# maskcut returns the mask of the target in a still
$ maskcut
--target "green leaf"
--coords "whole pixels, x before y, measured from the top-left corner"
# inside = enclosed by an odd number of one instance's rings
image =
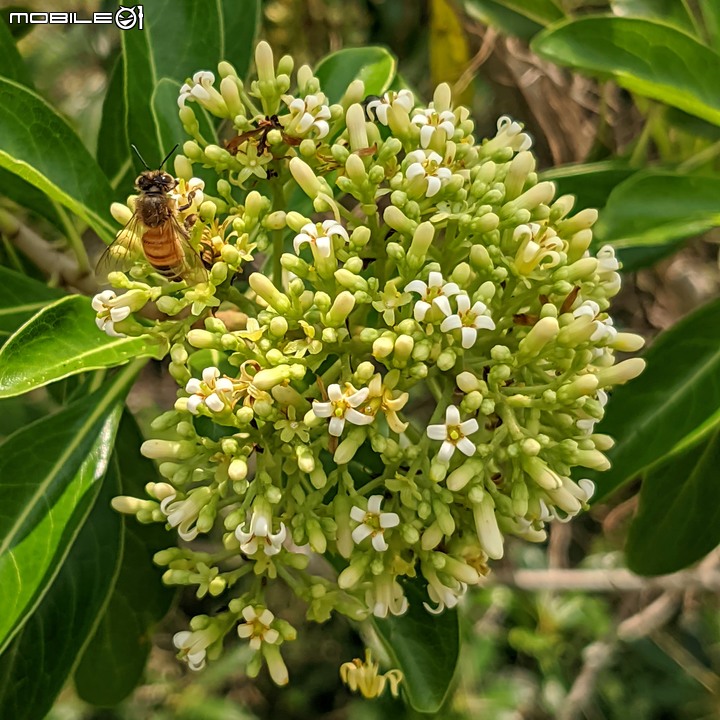
[[[199,3],[194,0],[158,0],[145,6],[144,29],[135,28],[122,33],[124,76],[128,137],[140,150],[149,166],[155,167],[175,144],[188,139],[183,131],[170,138],[161,136],[158,118],[153,107],[152,100],[157,85],[161,78],[168,78],[180,83],[199,70],[215,70],[219,59],[222,22],[218,3]],[[171,110],[177,115],[177,96]],[[135,157],[136,169],[141,169],[139,162]],[[182,43],[178,43],[177,38],[182,38]]]
[[[123,67],[122,58],[118,58],[111,71],[103,104],[102,115],[97,144],[97,160],[100,167],[111,180],[116,180],[126,167],[130,168],[130,144],[125,127],[126,115],[126,110],[123,81]]]
[[[107,603],[118,572],[123,543],[123,527],[120,517],[110,508],[110,501],[120,487],[114,458],[97,500],[51,587],[36,610],[0,658],[0,717],[16,720],[36,720],[45,717],[64,685]]]
[[[621,17],[630,17],[645,18],[662,22],[672,25],[689,34],[696,34],[695,26],[684,2],[676,0],[611,0],[611,6],[614,14]]]
[[[716,175],[684,175],[668,171],[645,171],[637,173],[613,190],[595,228],[597,242],[609,242],[617,248],[668,243],[702,233],[720,224],[720,177]]]
[[[552,181],[556,184],[558,196],[572,193],[576,198],[574,212],[587,208],[603,208],[608,201],[609,195],[616,186],[634,174],[636,170],[619,160],[608,160],[592,163],[563,165],[545,171],[541,173],[542,180]]]
[[[657,575],[678,571],[698,561],[720,543],[720,485],[718,481],[718,468],[720,464],[720,430],[707,440],[673,457],[659,467],[653,467],[646,474],[641,490],[638,511],[630,527],[626,548],[627,566],[635,572],[644,575]]]
[[[720,94],[717,90],[717,79],[720,75],[720,56],[690,36],[671,26],[643,19],[607,17],[586,17],[553,25],[536,37],[531,44],[533,50],[550,61],[592,74],[610,78],[628,90],[676,107],[716,124],[720,124]]]
[[[29,277],[0,266],[0,341],[3,334],[11,334],[20,326],[46,305],[56,300],[64,294],[61,290],[50,287]]]
[[[494,28],[506,35],[516,36],[528,40],[541,31],[543,26],[529,19],[524,15],[509,9],[497,0],[465,0],[465,10],[470,16],[484,24]]]
[[[248,74],[254,50],[255,41],[260,29],[262,14],[261,0],[219,0],[223,29],[223,44],[220,51],[220,60],[225,60],[233,65],[240,79],[245,79]]]
[[[37,606],[58,572],[93,505],[107,467],[124,397],[137,371],[137,367],[129,367],[96,392],[58,412],[17,431],[0,445],[0,542],[0,653]]]
[[[32,87],[32,82],[30,74],[24,61],[18,51],[13,37],[8,26],[5,22],[0,21],[0,75],[5,78],[12,80],[20,84],[28,87]]]
[[[597,431],[615,437],[616,445],[606,454],[613,465],[607,472],[590,474],[599,485],[596,501],[601,500],[649,466],[665,456],[717,413],[720,403],[720,301],[715,300],[696,311],[659,336],[645,355],[648,364],[644,372],[630,383],[614,390],[608,404],[606,416],[597,427]]]
[[[162,525],[141,525],[132,517],[125,516],[123,520],[125,528],[125,545],[119,575],[107,608],[75,671],[75,683],[78,694],[85,701],[98,706],[114,706],[131,692],[141,678],[150,651],[152,626],[164,616],[169,609],[174,593],[161,582],[162,571],[152,563],[153,553],[168,546],[168,537]],[[123,495],[143,496],[145,484],[156,480],[157,474],[153,464],[139,454],[142,437],[134,420],[128,412],[124,414],[118,433],[116,447]]]
[[[699,0],[699,5],[703,21],[703,26],[708,33],[710,44],[716,51],[720,48],[720,4],[715,0]]]
[[[15,333],[0,350],[0,398],[21,394],[76,373],[121,365],[134,358],[162,357],[165,351],[156,340],[147,336],[113,338],[99,330],[95,323],[95,312],[91,307],[89,298],[74,295],[64,297],[42,309]]]
[[[321,87],[332,103],[339,102],[348,86],[354,79],[361,79],[365,84],[366,95],[382,95],[392,83],[396,69],[396,59],[389,51],[381,47],[368,46],[361,48],[348,48],[329,54],[319,61],[315,69],[315,75],[319,79]]]
[[[440,615],[431,615],[422,605],[427,599],[425,589],[418,581],[405,583],[404,588],[410,607],[404,615],[383,620],[375,618],[374,623],[386,650],[392,659],[394,667],[398,667],[404,674],[403,688],[412,707],[419,712],[434,713],[440,709],[447,695],[457,667],[460,643],[457,611],[447,609]]]
[[[113,199],[112,191],[106,178],[77,135],[61,117],[38,95],[14,82],[0,78],[0,166],[36,187],[87,222],[108,243],[115,235],[109,219],[109,206]]]

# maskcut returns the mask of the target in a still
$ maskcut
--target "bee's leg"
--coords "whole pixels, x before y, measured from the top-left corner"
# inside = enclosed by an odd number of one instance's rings
[[[189,215],[184,219],[183,223],[184,227],[187,231],[191,230],[197,220],[197,215],[193,213],[193,214]]]
[[[180,212],[183,212],[191,207],[195,196],[195,190],[194,190],[187,194],[188,202],[184,205],[180,206],[176,209]]]

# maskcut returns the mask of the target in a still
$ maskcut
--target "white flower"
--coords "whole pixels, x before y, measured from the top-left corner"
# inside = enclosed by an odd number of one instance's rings
[[[423,566],[423,575],[428,580],[427,591],[428,595],[431,601],[437,605],[434,608],[424,601],[423,604],[427,611],[433,614],[441,614],[446,608],[451,609],[456,606],[467,590],[467,584],[459,581],[453,578],[449,578],[450,585],[443,584],[438,577],[436,572]]]
[[[414,317],[419,322],[423,320],[433,305],[439,308],[446,316],[451,314],[451,309],[448,298],[460,293],[460,287],[455,283],[444,283],[441,273],[437,272],[429,272],[428,283],[418,280],[413,280],[404,287],[404,292],[416,292],[421,295],[421,300],[417,301],[414,307]]]
[[[431,106],[430,108],[417,110],[415,115],[412,117],[411,122],[420,127],[420,138],[422,147],[427,148],[437,130],[443,130],[447,139],[452,139],[455,129],[456,117],[454,113],[449,110],[439,112]]]
[[[431,425],[427,428],[427,434],[430,439],[444,441],[437,456],[441,461],[446,462],[450,460],[456,448],[467,456],[472,456],[475,452],[475,446],[466,436],[475,433],[479,428],[477,420],[472,418],[461,423],[459,409],[451,404],[446,410],[445,424]]]
[[[382,124],[387,126],[389,122],[388,117],[389,108],[396,103],[409,113],[414,105],[414,97],[411,91],[407,89],[403,89],[397,92],[390,91],[386,93],[380,98],[371,101],[366,105],[368,117],[372,120],[375,117]]]
[[[368,500],[368,506],[367,511],[357,506],[353,506],[350,511],[350,515],[353,520],[360,523],[352,532],[352,540],[358,545],[368,537],[372,537],[372,547],[379,552],[383,552],[389,548],[383,534],[386,529],[398,526],[400,521],[399,517],[396,513],[390,512],[382,513],[380,510],[383,499],[383,495],[373,495]]]
[[[180,652],[180,657],[187,662],[190,669],[194,671],[199,671],[205,666],[207,649],[216,639],[217,632],[212,630],[212,626],[204,630],[190,631],[183,631],[176,633],[173,637],[173,643]]]
[[[238,624],[237,631],[240,638],[245,639],[249,639],[249,644],[252,650],[260,650],[263,643],[276,644],[279,638],[279,632],[271,626],[275,618],[273,613],[267,608],[262,609],[260,613],[252,606],[246,606],[242,611],[242,615],[246,622]]]
[[[185,499],[176,500],[176,493],[169,494],[160,502],[160,509],[166,516],[169,524],[173,527],[177,527],[178,534],[183,540],[190,541],[196,538],[198,534],[196,524],[200,512],[206,505],[210,498],[212,492],[209,487],[200,487],[190,491]]]
[[[390,614],[396,616],[402,615],[407,611],[409,604],[401,585],[393,576],[385,572],[373,578],[373,583],[366,593],[366,603],[375,617],[385,618]]]
[[[609,343],[613,341],[617,336],[617,331],[614,327],[612,318],[608,317],[603,320],[597,320],[595,329],[593,333],[590,337],[591,342],[607,341]]]
[[[114,324],[126,319],[133,311],[141,308],[145,303],[147,296],[141,290],[130,291],[118,297],[112,290],[106,290],[95,295],[91,302],[92,308],[97,312],[96,323],[98,327],[112,337],[126,337],[115,330]]]
[[[588,317],[593,321],[600,312],[600,307],[595,301],[587,300],[573,310],[573,318]]]
[[[563,242],[552,228],[535,223],[518,225],[513,234],[513,240],[518,241],[519,245],[515,256],[516,268],[520,273],[525,275],[529,274],[541,263],[547,268],[555,267],[562,261],[561,253],[564,248]]]
[[[187,410],[193,414],[197,414],[199,406],[203,403],[211,412],[222,412],[228,405],[232,405],[232,395],[234,388],[232,381],[225,377],[221,378],[219,368],[210,366],[202,371],[202,381],[193,377],[186,383],[185,391],[192,394],[187,402]]]
[[[440,327],[441,332],[447,332],[457,329],[461,329],[462,341],[462,347],[467,349],[473,346],[477,340],[478,329],[495,330],[495,323],[489,316],[485,315],[487,308],[482,302],[478,301],[470,307],[470,298],[465,294],[459,294],[457,298],[457,313],[446,317]]]
[[[254,511],[250,517],[249,530],[245,531],[242,525],[236,528],[235,535],[241,544],[240,548],[244,554],[251,556],[256,553],[261,546],[265,555],[272,556],[279,553],[287,536],[286,526],[281,521],[278,533],[272,533],[272,515],[270,509],[262,504],[256,503]]]
[[[291,119],[286,129],[286,133],[303,135],[313,128],[317,131],[317,139],[325,137],[329,131],[328,121],[331,117],[330,109],[326,103],[327,99],[323,93],[308,94],[303,98],[295,98],[289,95],[283,96],[283,100],[287,105],[291,113]]]
[[[331,252],[331,236],[339,236],[347,242],[349,239],[348,233],[342,225],[335,220],[330,219],[319,223],[308,223],[302,227],[301,232],[294,238],[293,245],[295,252],[299,254],[299,250],[304,244],[309,243],[314,252],[316,249],[319,256],[325,258],[330,256]]]
[[[194,100],[202,102],[209,102],[215,99],[215,95],[221,97],[219,93],[212,87],[215,81],[215,77],[213,73],[209,71],[198,71],[193,76],[192,81],[182,85],[178,99],[178,104],[180,108],[185,107],[186,100]]]
[[[319,418],[330,417],[329,430],[330,435],[338,437],[342,434],[346,420],[355,425],[366,425],[372,423],[374,416],[362,413],[355,409],[366,401],[370,391],[367,387],[356,391],[351,384],[347,383],[345,392],[342,391],[339,384],[331,384],[327,390],[329,402],[313,401],[312,412]]]
[[[498,143],[500,147],[506,146],[510,146],[514,151],[518,152],[530,149],[532,142],[530,136],[522,132],[523,126],[508,116],[501,116],[497,122],[497,127],[498,133],[492,144]]]
[[[442,166],[442,159],[440,155],[434,151],[416,150],[408,154],[406,159],[408,163],[405,173],[407,180],[411,181],[417,178],[425,179],[426,183],[425,196],[429,198],[437,194],[441,188],[444,181],[449,179],[452,175],[451,169]]]
[[[613,246],[609,245],[605,245],[597,251],[598,268],[598,272],[602,274],[617,272],[620,267],[619,263],[615,256],[615,251]]]

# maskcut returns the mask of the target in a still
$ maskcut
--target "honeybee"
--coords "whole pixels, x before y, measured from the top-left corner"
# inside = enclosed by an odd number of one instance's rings
[[[155,271],[170,281],[185,280],[191,285],[207,280],[207,271],[198,253],[189,242],[190,223],[181,224],[177,214],[192,206],[192,192],[189,197],[187,206],[178,207],[175,199],[170,194],[178,184],[176,179],[161,168],[177,148],[177,144],[156,170],[151,171],[134,145],[132,147],[146,168],[136,179],[135,186],[139,193],[136,202],[133,216],[102,255],[95,270],[99,277],[104,279],[113,270],[128,271],[142,254]],[[188,220],[195,220],[191,215]]]

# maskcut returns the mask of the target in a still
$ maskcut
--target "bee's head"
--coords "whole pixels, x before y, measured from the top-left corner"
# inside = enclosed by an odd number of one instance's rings
[[[149,170],[141,173],[136,180],[135,184],[138,190],[144,193],[151,194],[166,194],[172,190],[177,186],[177,181],[168,173],[162,170]]]

